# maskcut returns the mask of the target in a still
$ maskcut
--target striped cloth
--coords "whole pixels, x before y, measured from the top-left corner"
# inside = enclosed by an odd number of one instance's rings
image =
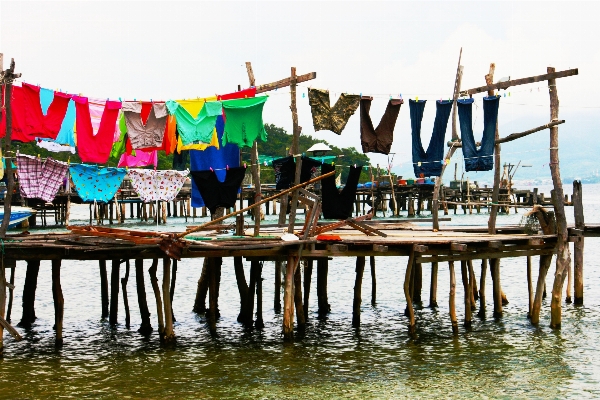
[[[20,192],[23,197],[30,198],[38,198],[48,202],[53,201],[60,187],[64,182],[68,167],[67,163],[61,162],[53,159],[49,157],[44,161],[32,156],[19,154],[17,157],[17,171],[19,179]]]

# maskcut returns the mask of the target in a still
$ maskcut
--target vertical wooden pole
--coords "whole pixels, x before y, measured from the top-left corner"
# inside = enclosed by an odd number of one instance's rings
[[[494,312],[493,314],[494,318],[501,318],[503,313],[502,306],[502,293],[500,281],[500,259],[490,259],[490,269],[493,282],[493,290],[494,308]]]
[[[496,222],[498,210],[499,189],[500,183],[501,146],[498,142],[499,138],[498,123],[496,123],[495,136],[495,140],[496,142],[494,152],[494,181],[492,195],[492,207],[490,211],[490,216],[488,222],[488,234],[496,234]],[[493,84],[493,78],[495,70],[495,64],[491,62],[489,72],[485,77],[486,83],[488,85]],[[488,91],[488,96],[494,96],[494,90]]]
[[[149,311],[146,297],[144,276],[143,265],[144,259],[135,259],[136,279],[136,284],[138,303],[139,308],[142,321],[138,332],[143,335],[147,335],[151,333],[153,329],[151,325],[150,318],[150,313]]]
[[[11,287],[9,288],[8,307],[7,305],[6,318],[7,322],[11,323],[11,316],[13,300],[14,292],[15,273],[16,267],[16,260],[4,259],[5,268],[11,268],[10,283]]]
[[[465,315],[464,318],[464,327],[468,329],[471,327],[472,321],[472,317],[471,300],[472,292],[469,278],[468,265],[466,259],[461,262],[461,275],[463,284],[464,294]]]
[[[23,309],[21,321],[17,325],[23,328],[30,328],[32,323],[36,320],[35,307],[35,294],[37,287],[38,273],[39,275],[40,260],[28,260],[25,281],[24,283],[22,301]]]
[[[173,323],[176,322],[176,318],[175,318],[172,305],[173,303],[174,294],[176,285],[176,281],[178,265],[178,261],[175,259],[172,260],[171,273],[171,281],[169,295],[171,306],[171,314]]]
[[[456,314],[456,302],[455,298],[456,290],[456,281],[454,263],[453,261],[449,261],[450,286],[449,299],[449,310],[451,321],[453,334],[456,335],[458,334],[458,324]]]
[[[153,261],[151,266],[148,271],[149,273],[151,285],[154,293],[157,312],[158,324],[158,331],[160,339],[162,342],[165,328],[163,313],[162,301],[156,273],[157,273],[158,261],[156,257]]]
[[[55,339],[55,344],[60,347],[63,343],[63,326],[64,304],[64,299],[61,286],[60,276],[61,260],[52,260],[52,288],[55,313],[55,330],[56,334]]]
[[[376,271],[375,256],[370,256],[370,268],[372,285],[371,298],[371,302],[372,306],[376,306],[376,295],[377,291],[376,282]]]
[[[6,287],[7,289],[5,274],[5,265],[4,254],[0,260],[0,317],[4,319],[6,315],[5,311],[6,309]],[[0,324],[0,358],[3,354],[3,344],[4,328],[2,324]]]
[[[481,268],[480,286],[479,295],[480,306],[478,314],[478,318],[485,319],[486,313],[486,292],[485,288],[486,282],[486,278],[488,263],[488,259],[482,259]]]
[[[283,327],[284,340],[289,341],[293,341],[293,333],[294,301],[294,267],[296,263],[295,257],[291,254],[288,257],[286,268],[286,273],[284,281],[284,304]]]
[[[294,273],[294,299],[296,314],[296,318],[298,325],[298,329],[304,329],[306,323],[303,304],[302,292],[301,269],[299,264]]]
[[[413,306],[412,301],[412,295],[410,291],[411,272],[413,268],[414,260],[414,249],[411,249],[410,255],[408,261],[405,275],[404,286],[404,292],[406,301],[409,320],[409,325],[408,330],[410,335],[413,336],[416,331],[416,326]]]
[[[301,165],[302,164],[299,147],[299,139],[302,129],[298,124],[298,119],[296,103],[296,87],[297,83],[296,74],[296,68],[291,66],[290,94],[291,96],[291,102],[290,109],[292,113],[293,133],[293,139],[291,148],[291,152],[295,159],[296,167],[294,185],[300,184]],[[293,231],[298,203],[299,190],[295,190],[292,194],[292,198],[288,229],[288,233],[293,233]]]
[[[125,277],[121,278],[121,282],[123,298],[125,312],[125,316],[126,328],[129,329],[130,327],[130,313],[127,292],[127,285],[129,276],[130,268],[130,261],[126,259],[126,270]]]
[[[218,307],[218,300],[221,270],[222,258],[218,257],[210,257],[208,266],[209,274],[209,308],[208,317],[210,328],[211,335],[216,335],[216,322],[220,315]]]
[[[468,260],[467,263],[468,263],[469,275],[469,282],[471,290],[470,294],[471,296],[471,308],[474,312],[476,309],[476,301],[479,297],[478,294],[476,278],[472,260]]]
[[[263,311],[262,305],[263,295],[262,284],[263,280],[262,275],[263,265],[263,261],[257,262],[256,275],[255,279],[256,283],[257,308],[255,324],[255,328],[260,330],[264,328]]]
[[[539,324],[541,305],[543,297],[543,293],[545,292],[545,280],[546,276],[551,264],[552,259],[552,255],[541,255],[539,261],[539,271],[537,284],[531,314],[531,323],[535,325]]]
[[[262,198],[260,176],[260,165],[258,159],[257,141],[254,141],[251,152],[251,163],[252,175],[255,188],[254,202],[259,202]],[[261,214],[261,207],[254,208],[254,236],[256,237],[260,235]],[[255,87],[255,79],[251,64],[250,62],[246,62],[246,67],[250,86]],[[295,104],[295,93],[293,101]]]
[[[100,283],[101,285],[101,303],[102,309],[101,318],[103,319],[109,317],[109,305],[108,282],[106,260],[99,260]]]
[[[309,320],[308,319],[308,308],[310,295],[310,291],[311,281],[313,269],[313,259],[309,260],[306,260],[304,268],[304,296],[303,305],[305,321]]]
[[[274,294],[274,312],[277,314],[281,313],[281,276],[282,272],[281,269],[282,265],[282,261],[275,261]]]
[[[422,302],[422,263],[416,263],[413,267],[413,272],[412,270],[414,287],[411,293],[411,300],[414,302]]]
[[[173,342],[175,340],[175,336],[173,324],[172,311],[170,296],[170,281],[171,259],[166,256],[163,260],[163,277],[162,288],[165,322],[164,332],[163,337],[164,342],[167,343]]]
[[[579,236],[574,243],[574,302],[577,306],[583,304],[583,281],[584,283],[583,273],[584,236]],[[583,211],[582,194],[582,188],[581,181],[573,181],[573,191],[572,200],[575,218],[575,228],[581,230],[585,229],[584,215]]]
[[[436,308],[438,307],[437,300],[437,284],[438,266],[438,262],[432,262],[431,265],[431,275],[430,292],[429,307],[432,308]]]
[[[258,267],[258,261],[252,259],[250,270],[248,287],[246,291],[246,295],[244,311],[243,322],[247,329],[251,329],[253,325],[254,311],[254,298],[256,286],[256,271]]]
[[[111,290],[110,307],[109,322],[111,326],[115,326],[117,323],[118,306],[119,288],[120,262],[121,261],[117,259],[112,259],[111,282]]]
[[[531,319],[531,315],[533,307],[533,300],[534,296],[533,292],[532,275],[532,260],[531,256],[527,256],[527,274],[528,296],[528,301],[529,299],[527,318]]]
[[[356,266],[355,271],[356,275],[354,289],[353,312],[352,320],[352,324],[354,328],[360,328],[360,315],[361,311],[360,309],[362,300],[361,297],[361,292],[362,282],[365,265],[366,260],[364,256],[360,256],[356,258]]]

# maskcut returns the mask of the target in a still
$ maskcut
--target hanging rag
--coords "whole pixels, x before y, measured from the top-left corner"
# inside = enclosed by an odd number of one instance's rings
[[[121,155],[118,163],[118,167],[142,167],[151,165],[158,166],[158,162],[157,151],[155,150],[148,152],[141,150],[137,150],[135,155],[130,155],[126,153]]]
[[[132,185],[140,197],[143,202],[162,201],[171,201],[176,197],[184,184],[190,171],[158,170],[160,171],[145,169],[129,169],[128,175],[131,180]]]
[[[444,140],[448,122],[452,107],[452,101],[436,101],[436,116],[434,122],[433,130],[427,151],[423,149],[421,138],[421,126],[426,100],[421,100],[417,101],[409,100],[409,104],[412,134],[412,158],[415,176],[420,177],[422,173],[425,177],[436,176],[440,176],[443,164]]]
[[[102,164],[107,162],[113,145],[117,120],[121,103],[117,101],[106,101],[97,133],[94,136],[91,113],[91,108],[88,97],[72,96],[76,106],[76,116],[77,146],[79,157],[83,162],[98,163]]]
[[[126,168],[100,168],[96,165],[77,164],[79,165],[71,165],[70,170],[71,179],[80,198],[85,202],[92,202],[107,203],[111,201],[119,189],[126,174]]]
[[[68,164],[48,157],[45,161],[41,161],[39,158],[22,154],[17,154],[17,170],[19,181],[20,192],[23,197],[30,198],[38,198],[48,202],[52,202],[64,180],[68,169]]]
[[[215,125],[216,117],[222,114],[222,106],[221,102],[215,101],[205,101],[199,99],[195,101],[202,104],[200,110],[195,117],[176,101],[169,100],[166,104],[170,114],[176,117],[179,134],[182,141],[183,145],[188,145],[197,141],[205,143],[210,143],[212,138]]]
[[[76,118],[75,102],[70,98],[66,113],[57,136],[54,142],[66,146],[75,147],[74,127]],[[41,88],[40,91],[40,101],[43,114],[46,114],[55,97],[55,92],[49,89]],[[59,151],[65,151],[64,149]]]
[[[317,89],[309,89],[308,94],[309,102],[311,109],[314,131],[329,130],[339,135],[344,129],[349,119],[355,112],[359,105],[360,99],[360,95],[351,95],[342,93],[333,107],[330,106],[330,99],[328,91]]]
[[[172,169],[176,170],[181,171],[188,169],[188,165],[190,157],[189,156],[189,150],[184,150],[180,152],[179,151],[175,151],[173,155]]]
[[[2,155],[2,151],[0,147],[0,179],[1,181],[4,177],[5,167],[5,161],[3,156]]]
[[[193,180],[198,187],[207,208],[208,208],[213,215],[218,207],[233,207],[236,201],[238,192],[245,175],[246,167],[234,167],[226,170],[225,180],[220,182],[215,172],[210,170],[200,171],[191,171]]]
[[[481,146],[478,151],[475,142],[472,126],[472,105],[474,101],[472,98],[458,100],[457,105],[460,124],[463,155],[465,162],[465,171],[488,171],[493,169],[494,162],[493,157],[495,145],[495,133],[497,121],[499,105],[499,96],[492,96],[483,98],[484,124],[484,128],[482,137]]]
[[[276,190],[281,190],[290,188],[293,184],[295,179],[295,172],[296,166],[294,157],[288,155],[288,157],[277,159],[272,161],[272,165],[274,170],[275,176]],[[300,183],[303,183],[311,179],[312,175],[316,170],[318,166],[321,166],[322,162],[308,157],[302,157],[301,160],[302,160],[301,169]]]
[[[24,112],[23,114],[22,95],[22,88],[18,86],[13,86],[11,94],[11,112],[12,116],[11,131],[11,139],[16,141],[15,137],[24,137],[23,128],[24,125],[23,120]],[[0,126],[0,139],[6,136],[6,107],[0,107],[1,111]],[[7,89],[5,85],[2,85],[0,94],[1,98],[1,105],[5,105],[7,99],[5,99]]]
[[[343,189],[339,191],[336,186],[336,180],[334,176],[327,177],[322,180],[322,211],[325,219],[340,219],[344,220],[351,217],[354,204],[356,200],[356,192],[358,183],[362,170],[362,166],[351,166],[347,180]],[[325,174],[336,170],[334,165],[328,164],[321,165],[321,174]]]
[[[255,140],[259,139],[263,142],[267,140],[267,134],[265,130],[262,115],[264,105],[267,100],[268,96],[260,96],[262,97],[228,100],[222,102],[225,115],[225,125],[222,140],[223,146],[228,143],[232,143],[242,147],[252,147]]]
[[[379,125],[375,129],[371,119],[370,110],[372,98],[361,98],[360,103],[360,123],[361,141],[363,153],[371,152],[385,154],[389,154],[393,140],[393,134],[396,122],[403,100],[401,99],[393,99],[389,100],[383,116],[380,121]]]
[[[142,116],[142,104],[139,102],[124,102],[122,105],[122,112],[124,116],[128,136],[134,149],[140,149],[156,147],[161,147],[163,141],[167,120],[167,109],[164,103],[153,103],[150,108],[148,118],[144,123]]]

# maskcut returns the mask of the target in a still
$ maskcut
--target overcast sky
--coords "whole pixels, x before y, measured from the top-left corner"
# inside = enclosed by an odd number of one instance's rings
[[[317,79],[300,85],[298,97],[299,120],[304,132],[342,147],[353,146],[360,150],[359,117],[356,112],[340,137],[329,131],[314,132],[306,93],[309,86],[330,90],[332,105],[341,92],[375,96],[370,113],[374,123],[378,123],[390,96],[429,100],[423,122],[423,143],[429,143],[435,110],[433,100],[451,97],[460,47],[464,66],[463,89],[482,86],[491,61],[497,64],[495,79],[507,76],[515,78],[544,74],[548,65],[560,70],[579,67],[579,76],[558,80],[558,88],[561,104],[561,117],[574,124],[579,114],[600,114],[598,100],[600,57],[600,26],[597,22],[600,5],[594,2],[374,2],[182,2],[14,2],[0,1],[0,49],[6,60],[14,57],[25,82],[88,96],[114,99],[161,100],[210,96],[249,86],[244,63],[251,60],[258,85],[289,76],[291,66],[297,67],[298,74],[317,71]],[[527,116],[522,130],[546,123],[549,115],[547,86],[543,83],[509,89],[510,95],[501,99],[499,118],[502,137],[502,124]],[[287,89],[270,93],[263,119],[291,131],[290,95]],[[410,121],[407,103],[401,108],[392,149],[396,154],[394,164],[410,161]],[[476,131],[481,132],[482,110],[474,110]],[[386,163],[386,156],[371,156],[373,163]]]

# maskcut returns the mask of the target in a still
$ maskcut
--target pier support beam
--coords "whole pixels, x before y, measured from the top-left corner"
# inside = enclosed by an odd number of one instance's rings
[[[106,260],[99,260],[100,283],[101,287],[101,304],[102,308],[101,317],[103,319],[108,317],[109,313],[109,303],[108,284]]]
[[[61,260],[52,260],[52,289],[55,313],[55,346],[62,346],[63,342],[63,327],[64,305],[64,299],[61,286],[60,276]]]
[[[481,275],[480,279],[479,298],[480,306],[478,314],[478,318],[485,319],[486,317],[486,277],[488,265],[488,259],[481,259]]]
[[[129,277],[130,267],[130,259],[125,261],[126,266],[126,270],[125,275],[121,280],[122,292],[124,305],[125,315],[125,325],[128,330],[130,327],[130,313],[127,292],[127,285]]]
[[[275,314],[281,313],[281,287],[282,265],[282,261],[276,261],[275,264],[274,288],[274,310]]]
[[[293,329],[294,307],[294,267],[296,264],[296,257],[289,255],[286,267],[286,272],[284,282],[284,303],[283,326],[284,341],[293,341]]]
[[[327,287],[328,265],[329,260],[326,258],[319,258],[317,261],[317,286],[318,308],[318,314],[319,318],[326,318],[327,315],[331,310],[329,303],[328,304]]]
[[[456,290],[456,282],[454,262],[449,260],[450,289],[449,296],[449,312],[451,320],[452,327],[452,331],[454,335],[458,335],[458,324],[456,314],[456,302],[455,298]]]
[[[361,311],[360,309],[362,300],[361,297],[361,292],[362,282],[365,265],[366,260],[364,256],[360,256],[356,258],[356,270],[355,268],[356,275],[354,289],[353,311],[352,318],[352,324],[354,328],[360,328],[360,315]]]
[[[305,261],[304,272],[304,298],[303,303],[304,315],[305,321],[308,321],[308,316],[309,312],[308,311],[309,307],[310,290],[312,277],[313,265],[313,259]]]
[[[461,275],[463,284],[464,294],[465,315],[464,318],[464,327],[470,330],[472,322],[472,314],[471,303],[472,291],[469,277],[468,264],[466,260],[462,260],[461,263]]]
[[[503,310],[502,308],[503,304],[502,297],[502,291],[500,281],[500,259],[490,259],[490,268],[493,284],[493,289],[494,309],[493,318],[501,318],[503,314]]]
[[[430,290],[429,307],[432,308],[436,308],[438,307],[437,300],[437,284],[438,266],[438,262],[432,262],[431,265],[431,277]]]
[[[22,299],[23,312],[21,320],[17,326],[28,329],[36,319],[35,308],[35,294],[37,287],[37,282],[40,264],[40,260],[29,260],[27,263],[27,267]]]
[[[137,331],[143,335],[149,335],[153,330],[150,320],[150,313],[148,307],[145,289],[145,284],[143,266],[144,259],[135,259],[136,279],[136,284],[138,303],[139,308],[142,321],[139,330]]]
[[[11,273],[9,282],[11,286],[9,288],[9,295],[7,308],[6,313],[6,318],[7,322],[11,323],[11,317],[13,301],[14,293],[15,272],[16,268],[16,260],[12,259],[5,259],[4,263],[5,267],[11,270]]]
[[[527,256],[527,274],[528,296],[528,309],[527,318],[530,320],[533,307],[533,302],[534,296],[533,292],[532,275],[532,260],[531,256]]]
[[[255,328],[260,330],[264,328],[263,311],[262,305],[263,299],[263,291],[262,287],[263,277],[262,279],[263,262],[258,260],[255,272],[256,289],[257,307],[255,325],[254,323]]]
[[[216,322],[220,315],[218,304],[218,300],[220,285],[221,275],[222,257],[208,257],[209,289],[209,307],[207,317],[209,324],[211,335],[216,335]]]
[[[375,256],[370,256],[370,268],[372,285],[371,298],[371,305],[374,306],[376,305],[376,296],[377,290],[376,285],[376,269]]]
[[[552,261],[552,255],[541,255],[539,261],[539,271],[537,285],[531,313],[531,323],[535,325],[539,324],[541,305],[543,297],[543,293],[545,292],[545,280]]]
[[[206,299],[208,292],[208,259],[204,257],[202,271],[199,279],[197,284],[197,288],[196,295],[193,308],[193,312],[198,314],[202,314],[206,312]],[[236,260],[238,257],[234,257],[234,265],[237,265]],[[239,257],[239,262],[241,263],[241,257]],[[241,267],[243,272],[243,264]]]
[[[116,260],[112,260],[111,279],[111,290],[110,307],[109,322],[112,327],[116,326],[117,322],[118,307],[119,293],[119,284],[120,266],[120,262],[117,258]]]
[[[409,335],[414,336],[416,331],[416,326],[413,306],[412,301],[412,294],[410,290],[410,286],[411,274],[413,268],[414,260],[414,249],[411,249],[410,255],[408,261],[405,275],[404,286],[404,292],[406,301],[409,320],[409,328],[408,326]]]
[[[583,270],[584,237],[580,235],[576,240],[574,244],[574,304],[579,305],[583,304],[583,284],[584,286]],[[575,228],[579,230],[585,229],[584,217],[582,199],[582,188],[581,181],[573,181],[573,191],[572,200],[575,218]]]
[[[162,301],[156,273],[158,265],[158,258],[154,258],[151,266],[148,271],[150,276],[151,285],[153,289],[157,311],[158,325],[158,331],[161,342],[163,336],[165,327],[163,313]]]
[[[173,320],[171,303],[170,292],[170,281],[171,259],[166,257],[163,260],[163,273],[162,292],[164,300],[165,330],[164,328],[163,341],[165,343],[171,343],[175,341],[175,336],[173,324]]]
[[[296,318],[299,330],[304,330],[306,323],[304,309],[303,305],[301,271],[300,265],[299,263],[294,273],[294,300],[296,312]]]

